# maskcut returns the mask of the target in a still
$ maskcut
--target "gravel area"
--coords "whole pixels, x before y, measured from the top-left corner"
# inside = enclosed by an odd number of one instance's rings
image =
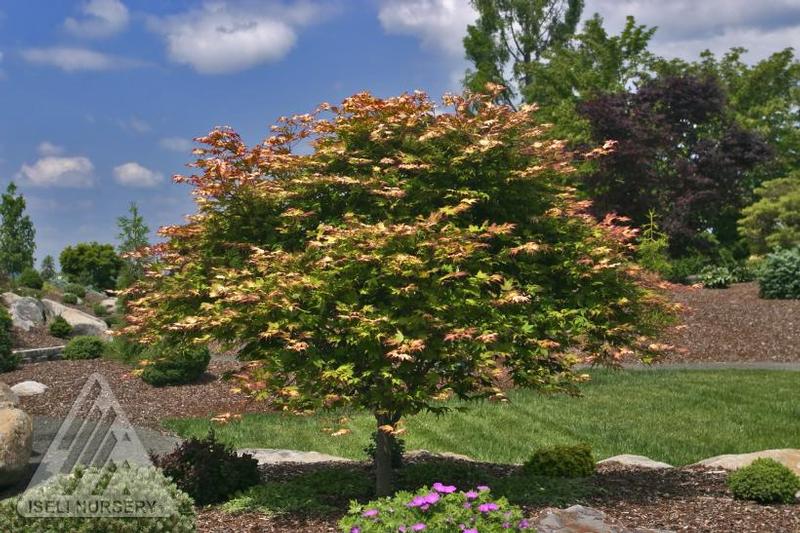
[[[675,346],[677,352],[670,355],[665,362],[739,362],[743,361],[800,362],[800,300],[769,300],[759,298],[757,283],[735,284],[727,289],[700,289],[678,286],[671,290],[672,300],[682,305],[684,310],[680,318],[680,325],[671,328],[664,335],[661,341]]]
[[[47,326],[35,326],[28,331],[15,327],[12,328],[12,343],[14,349],[42,348],[54,346],[60,346],[66,344],[67,340],[56,337],[50,334]]]

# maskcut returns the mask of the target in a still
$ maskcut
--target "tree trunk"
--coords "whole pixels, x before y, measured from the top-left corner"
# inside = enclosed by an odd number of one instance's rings
[[[377,426],[378,428],[376,438],[375,468],[376,482],[376,497],[382,497],[391,496],[393,489],[392,450],[395,439],[394,435],[390,433],[382,431],[380,427],[386,425],[391,425],[392,421],[389,417],[385,416],[376,415]]]

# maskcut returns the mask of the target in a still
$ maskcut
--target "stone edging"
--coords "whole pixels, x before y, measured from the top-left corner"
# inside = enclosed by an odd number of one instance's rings
[[[56,346],[41,348],[23,349],[13,350],[13,353],[21,356],[22,362],[29,363],[61,359],[62,354],[65,346],[61,345],[62,346]]]

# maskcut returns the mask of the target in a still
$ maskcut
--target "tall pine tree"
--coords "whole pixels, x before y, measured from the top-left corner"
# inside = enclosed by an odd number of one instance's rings
[[[17,194],[17,186],[11,181],[0,202],[0,270],[13,278],[27,268],[33,267],[34,262],[35,238],[35,230],[29,216],[25,213],[26,203],[24,198],[21,194]]]
[[[138,205],[134,202],[130,203],[128,217],[122,216],[117,218],[117,225],[120,231],[117,238],[121,241],[117,249],[124,260],[124,264],[117,281],[118,288],[126,288],[134,281],[140,278],[144,271],[144,260],[136,257],[125,256],[149,244],[147,238],[149,229],[139,211]]]

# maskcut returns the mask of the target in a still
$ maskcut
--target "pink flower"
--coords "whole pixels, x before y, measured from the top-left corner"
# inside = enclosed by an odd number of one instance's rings
[[[492,502],[488,502],[490,503],[485,503],[478,506],[478,510],[483,513],[487,513],[493,511],[498,510],[499,508],[497,504]]]
[[[425,529],[426,529],[427,526],[423,523],[417,523],[411,526],[412,531],[421,531]]]
[[[369,509],[365,511],[362,514],[363,517],[373,517],[378,515],[379,511],[376,509]]]
[[[444,485],[439,482],[433,483],[433,488],[436,492],[445,494],[449,494],[454,492],[457,490],[455,486],[449,485]]]
[[[466,500],[473,500],[477,498],[479,494],[476,492],[472,490],[471,490],[465,493]]]

